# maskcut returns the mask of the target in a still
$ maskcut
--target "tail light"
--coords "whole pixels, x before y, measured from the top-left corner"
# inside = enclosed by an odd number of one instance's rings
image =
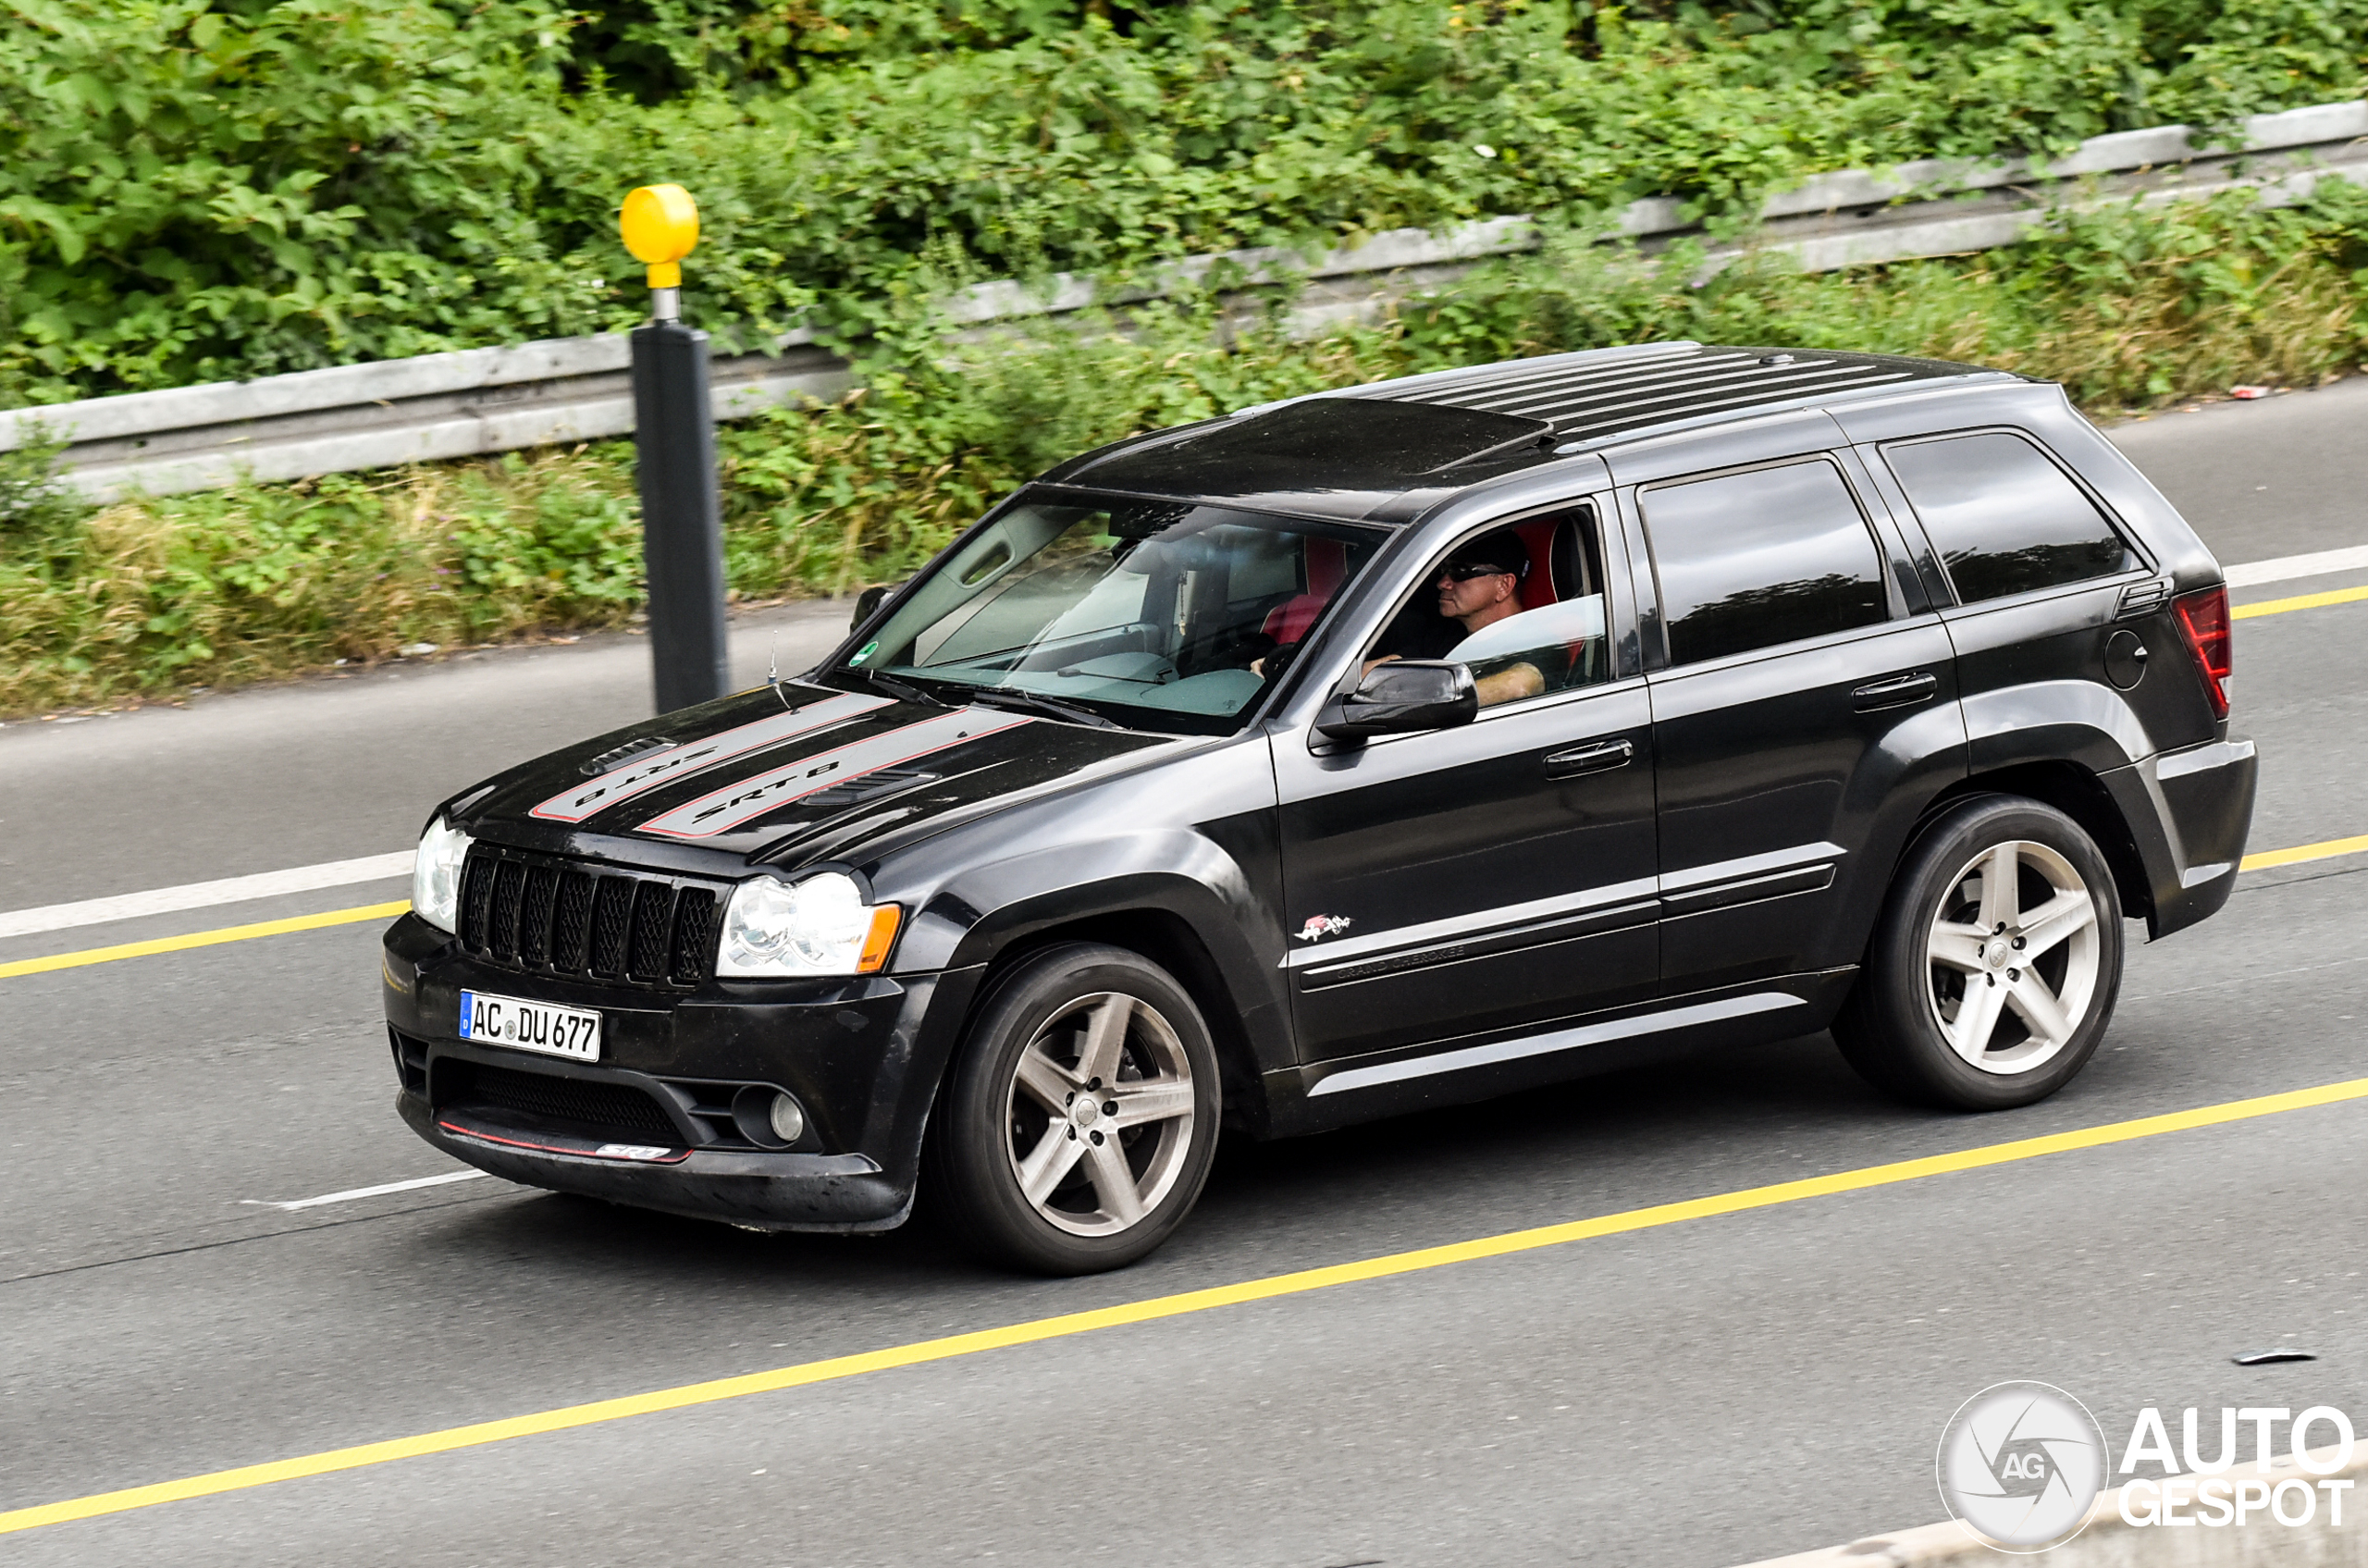
[[[2228,682],[2232,666],[2231,623],[2226,586],[2179,597],[2173,606],[2182,637],[2199,670],[2216,718],[2225,719],[2229,711]]]

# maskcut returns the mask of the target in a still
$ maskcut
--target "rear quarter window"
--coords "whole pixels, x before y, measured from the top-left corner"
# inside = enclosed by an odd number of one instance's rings
[[[1940,557],[1960,603],[1969,603],[2110,575],[2131,564],[2131,553],[2110,522],[2061,468],[2029,439],[2006,432],[1985,432],[1887,446],[1882,452]]]
[[[1646,488],[1640,498],[1658,581],[1671,664],[1684,664],[1880,623],[1889,615],[1881,559],[1867,523],[1838,469],[1830,462],[1815,460]]]

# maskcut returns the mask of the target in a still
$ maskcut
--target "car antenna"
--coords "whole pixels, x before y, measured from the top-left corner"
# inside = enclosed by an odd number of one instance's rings
[[[768,685],[785,706],[794,710],[795,706],[782,691],[778,669],[778,626],[771,630],[769,636],[769,655],[766,679]]]

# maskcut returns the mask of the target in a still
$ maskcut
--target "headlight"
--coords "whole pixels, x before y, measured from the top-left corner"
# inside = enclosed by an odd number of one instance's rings
[[[412,904],[413,911],[428,922],[449,932],[457,933],[459,895],[465,857],[473,841],[469,834],[449,826],[440,816],[427,825],[416,850]]]
[[[762,875],[738,884],[724,912],[717,971],[722,977],[845,976],[874,972],[883,966],[897,929],[901,911],[896,905],[868,906],[856,880],[841,872],[822,872],[791,884]]]

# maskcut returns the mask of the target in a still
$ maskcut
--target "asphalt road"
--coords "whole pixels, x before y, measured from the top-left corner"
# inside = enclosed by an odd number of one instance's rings
[[[765,1564],[1432,1564],[1587,1562],[1716,1568],[1937,1518],[1930,1454],[1948,1414],[1992,1381],[2040,1377],[2084,1398],[2117,1445],[2140,1405],[2334,1404],[2368,1416],[2368,1302],[2359,1253],[2368,1105],[2353,1102],[1527,1252],[31,1530],[0,1546],[11,1563],[618,1564],[697,1558]],[[453,1169],[397,1123],[375,991],[376,925],[355,924],[0,981],[0,1511],[1556,1222],[2360,1077],[2368,1026],[2368,856],[2248,874],[2222,917],[2159,945],[2134,947],[2116,1027],[2083,1078],[2047,1105],[1980,1118],[1903,1112],[1864,1090],[1821,1036],[1292,1143],[1228,1148],[1195,1220],[1159,1255],[1115,1278],[1048,1283],[986,1273],[915,1229],[876,1239],[766,1237],[522,1191],[485,1179],[289,1211],[268,1205]],[[623,637],[204,700],[186,710],[0,729],[0,908],[16,908],[401,848],[432,802],[503,760],[646,712],[645,647]],[[2231,562],[2368,543],[2368,381],[2156,419],[2115,433]],[[2368,601],[2245,620],[2238,627],[2239,721],[2265,756],[2256,849],[2368,832]],[[392,881],[0,942],[6,960],[402,896]],[[830,646],[837,611],[815,606],[744,624],[734,656],[753,676],[776,632],[786,669]],[[2305,1344],[2318,1362],[2240,1370],[2235,1351]],[[2359,573],[2245,590],[2244,602],[2368,582]]]

